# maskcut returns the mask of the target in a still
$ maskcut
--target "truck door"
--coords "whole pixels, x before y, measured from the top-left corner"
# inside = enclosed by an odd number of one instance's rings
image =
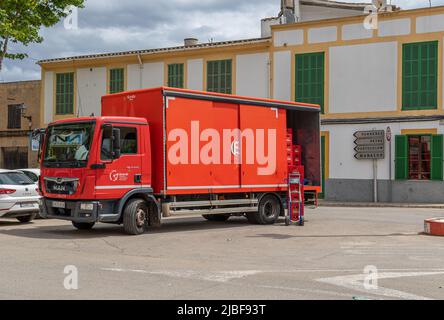
[[[142,159],[141,154],[143,151],[139,143],[141,139],[140,126],[120,124],[116,124],[112,126],[103,126],[100,142],[100,152],[98,152],[98,162],[101,166],[97,171],[95,191],[97,199],[116,199],[121,198],[124,194],[133,189],[142,187]],[[112,143],[113,129],[120,129],[120,144],[121,156],[117,159],[113,159],[112,150]]]

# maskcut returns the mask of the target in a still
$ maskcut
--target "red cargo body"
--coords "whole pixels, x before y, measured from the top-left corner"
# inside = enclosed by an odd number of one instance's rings
[[[285,191],[287,187],[288,166],[287,161],[287,111],[284,106],[298,110],[319,110],[317,106],[307,104],[280,102],[272,100],[237,97],[219,94],[205,94],[200,92],[168,88],[150,89],[111,95],[102,98],[102,116],[135,116],[145,118],[151,127],[152,167],[152,185],[155,194],[171,195],[176,194],[229,193],[270,191]],[[235,155],[231,154],[231,164],[203,164],[201,160],[192,159],[192,154],[187,154],[188,164],[171,164],[168,158],[170,149],[177,141],[168,139],[174,129],[183,129],[189,134],[188,144],[190,151],[197,139],[191,138],[193,134],[199,134],[206,129],[214,129],[223,137],[223,130],[253,130],[256,143],[258,130],[265,130],[265,156],[268,149],[267,131],[276,130],[276,165],[273,175],[258,175],[258,169],[265,166],[259,164],[255,156],[253,165],[247,163],[246,141],[241,145],[243,158],[240,165],[234,162]],[[191,122],[199,122],[198,131],[192,132]],[[201,150],[209,141],[201,141],[195,148]],[[220,153],[222,158],[223,148],[221,144]],[[167,142],[165,149],[163,144],[164,138]]]

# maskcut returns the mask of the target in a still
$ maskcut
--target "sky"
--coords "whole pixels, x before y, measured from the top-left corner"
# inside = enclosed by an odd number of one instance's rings
[[[200,42],[234,40],[260,37],[260,20],[265,17],[276,16],[280,9],[280,0],[86,0],[84,9],[78,10],[78,29],[65,29],[63,21],[55,26],[48,29],[42,29],[40,33],[45,39],[43,43],[30,45],[25,48],[18,46],[11,48],[11,52],[26,52],[29,56],[26,60],[6,60],[3,69],[0,73],[0,82],[7,81],[15,81],[40,79],[40,67],[36,64],[37,60],[86,54],[167,47],[171,46],[182,45],[184,38],[193,37],[198,38]],[[391,2],[405,9],[429,6],[429,0],[392,0]],[[444,0],[432,0],[433,5],[444,5]],[[370,2],[362,0],[341,0],[345,2]]]

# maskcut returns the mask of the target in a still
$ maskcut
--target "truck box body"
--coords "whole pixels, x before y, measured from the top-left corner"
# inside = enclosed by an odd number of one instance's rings
[[[303,149],[306,156],[304,160],[306,175],[314,185],[320,185],[320,163],[319,146],[319,107],[313,105],[201,92],[163,87],[109,95],[102,98],[102,116],[136,117],[147,119],[150,129],[151,153],[151,185],[155,194],[171,195],[192,194],[240,193],[287,190],[288,166],[287,162],[286,139],[287,128],[292,128],[295,135],[294,139]]]

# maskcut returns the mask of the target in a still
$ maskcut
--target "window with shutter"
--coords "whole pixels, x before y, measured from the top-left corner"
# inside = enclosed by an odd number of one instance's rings
[[[59,115],[74,114],[74,73],[58,73],[56,76],[56,114]]]
[[[431,156],[431,179],[434,180],[442,181],[443,179],[443,135],[432,135],[431,140],[431,146],[432,144],[431,151],[432,149]]]
[[[109,77],[110,82],[109,85],[109,93],[112,94],[121,92],[125,91],[124,68],[115,68],[117,69],[112,69],[108,72],[110,72]]]
[[[207,61],[207,91],[220,93],[231,94],[232,92],[232,60],[221,60],[217,61]]]
[[[324,52],[318,52],[320,53],[296,54],[295,73],[295,97],[296,101],[301,102],[317,104],[321,105],[321,112],[324,113],[324,76],[325,72],[324,67],[325,63]]]
[[[431,42],[411,43],[403,45],[402,96],[402,100],[403,110],[412,110],[437,109],[438,91],[438,41]]]
[[[399,135],[395,137],[395,180],[404,180],[408,178],[408,159],[407,155],[408,151],[408,137],[404,135]]]
[[[184,64],[171,64],[169,65],[168,66],[168,86],[171,87],[180,88],[184,88]]]

